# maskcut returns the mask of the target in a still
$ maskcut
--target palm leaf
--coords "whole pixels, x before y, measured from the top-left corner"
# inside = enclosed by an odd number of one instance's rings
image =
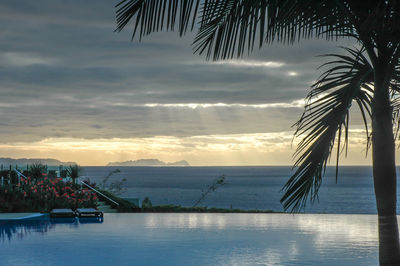
[[[377,32],[383,32],[384,39],[380,41],[395,46],[399,38],[400,6],[396,1],[382,1],[368,0],[361,2],[357,0],[336,1],[328,0],[208,0],[202,1],[198,0],[121,0],[116,6],[117,31],[121,31],[132,19],[134,24],[132,38],[139,32],[139,38],[154,32],[166,29],[172,31],[177,27],[181,37],[186,31],[193,30],[197,20],[199,20],[199,30],[194,42],[194,49],[200,53],[206,53],[208,58],[212,57],[214,60],[242,56],[245,51],[250,52],[256,43],[261,47],[264,42],[270,43],[276,41],[287,43],[292,43],[301,39],[314,37],[330,39],[345,37],[354,37],[366,47],[370,57],[376,58],[374,50],[378,42],[377,37]]]
[[[278,0],[262,1],[246,0],[236,1],[230,0],[216,1],[205,1],[201,9],[201,24],[200,29],[194,41],[195,51],[201,54],[206,53],[207,57],[215,60],[242,56],[245,51],[250,52],[257,42],[260,48],[264,42],[270,43],[274,41],[286,43],[292,43],[303,38],[322,37],[329,39],[342,37],[356,36],[354,32],[355,28],[349,16],[354,16],[354,12],[349,11],[350,5],[341,5],[336,1],[290,0],[292,1]],[[364,9],[370,7],[366,5]]]
[[[400,139],[400,65],[396,64],[389,87],[391,92],[391,102],[393,111],[392,114],[392,121],[394,129],[394,133],[395,139]]]
[[[134,17],[134,27],[132,36],[132,40],[139,28],[139,36],[140,40],[144,36],[156,31],[160,31],[164,29],[173,31],[177,23],[178,29],[181,36],[188,30],[188,26],[191,25],[191,30],[193,29],[198,11],[200,0],[138,0],[123,0],[116,5],[117,10],[116,13],[117,26],[116,31],[121,31]]]
[[[391,100],[393,112],[392,113],[392,120],[394,131],[394,138],[396,139],[400,139],[400,96],[398,93],[394,93],[393,95],[392,93],[392,98]]]
[[[295,124],[297,128],[295,136],[305,136],[298,145],[295,154],[296,160],[294,165],[295,171],[283,188],[284,192],[281,202],[285,210],[298,211],[305,207],[308,200],[312,203],[318,198],[318,192],[327,164],[335,145],[335,141],[337,138],[337,166],[342,138],[344,142],[343,146],[347,149],[348,137],[349,110],[352,104],[353,100],[357,102],[363,116],[366,129],[368,133],[367,116],[370,116],[371,92],[369,85],[373,79],[373,74],[371,65],[363,54],[363,50],[345,48],[350,55],[338,55],[334,54],[326,55],[337,59],[324,65],[331,67],[323,73],[313,86],[311,91],[307,97],[308,101],[301,119]]]

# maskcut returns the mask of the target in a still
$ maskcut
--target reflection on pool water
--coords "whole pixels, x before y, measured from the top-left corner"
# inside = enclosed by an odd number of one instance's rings
[[[56,222],[48,220],[20,223],[16,222],[0,223],[0,265],[162,265],[378,265],[378,246],[377,217],[373,215],[292,214],[196,214],[192,213],[168,214],[137,213],[135,214],[104,214],[104,221],[88,220],[67,220]]]

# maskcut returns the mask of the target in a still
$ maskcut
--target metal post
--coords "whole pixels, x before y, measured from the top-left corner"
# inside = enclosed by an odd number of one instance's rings
[[[17,172],[18,176],[22,176],[27,179],[28,178],[16,169],[14,170]]]
[[[119,203],[118,203],[105,195],[99,191],[92,187],[86,183],[82,181],[79,181],[83,184],[97,193],[101,195],[113,203],[119,206]]]

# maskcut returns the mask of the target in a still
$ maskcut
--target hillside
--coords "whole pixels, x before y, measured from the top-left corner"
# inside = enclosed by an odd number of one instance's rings
[[[45,158],[47,159],[39,158],[22,158],[18,159],[8,158],[0,158],[0,164],[4,165],[4,166],[8,165],[12,165],[25,166],[28,164],[39,163],[50,166],[54,166],[65,165],[63,166],[70,165],[74,165],[77,163],[73,162],[63,162],[55,159]]]

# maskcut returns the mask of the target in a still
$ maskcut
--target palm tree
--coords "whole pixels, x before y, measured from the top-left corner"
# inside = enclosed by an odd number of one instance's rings
[[[38,179],[43,177],[43,174],[47,173],[47,166],[40,163],[33,163],[29,168],[31,174],[33,179]]]
[[[360,108],[367,132],[367,140],[372,146],[373,175],[379,228],[379,260],[381,265],[400,265],[399,240],[396,213],[396,180],[394,127],[399,117],[399,106],[397,98],[399,94],[400,18],[400,1],[394,0],[336,0],[207,0],[203,1],[197,0],[123,0],[117,6],[117,31],[121,31],[132,19],[134,25],[132,38],[138,33],[140,40],[145,36],[160,30],[178,30],[181,37],[189,30],[198,30],[193,43],[195,52],[206,55],[207,59],[217,60],[243,56],[247,52],[251,52],[255,45],[261,46],[275,42],[290,44],[307,38],[326,38],[329,42],[342,38],[353,38],[358,46],[354,48],[346,48],[347,55],[329,55],[337,58],[327,64],[329,68],[311,88],[303,116],[297,123],[296,136],[304,136],[295,153],[297,159],[294,166],[295,172],[284,187],[284,194],[281,201],[285,210],[298,211],[309,201],[313,202],[317,198],[318,192],[328,160],[336,143],[338,152],[342,143],[347,149],[349,110],[353,102]]]
[[[70,166],[66,168],[67,176],[71,178],[74,184],[76,184],[76,180],[80,175],[81,171],[82,173],[82,168],[80,166],[76,165],[70,165]]]

